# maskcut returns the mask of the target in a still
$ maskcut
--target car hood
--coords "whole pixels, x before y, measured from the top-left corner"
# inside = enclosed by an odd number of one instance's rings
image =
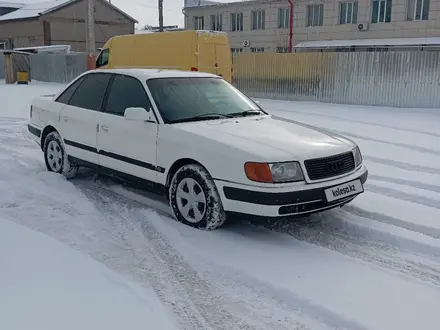
[[[328,131],[298,122],[269,115],[267,116],[250,117],[187,123],[180,125],[180,129],[199,135],[211,140],[216,140],[225,144],[244,149],[248,153],[252,153],[261,158],[272,158],[276,157],[278,161],[292,159],[301,161],[306,159],[323,157],[345,152],[350,151],[355,146],[354,142],[342,136],[334,134]],[[266,159],[269,161],[276,161],[276,159]]]

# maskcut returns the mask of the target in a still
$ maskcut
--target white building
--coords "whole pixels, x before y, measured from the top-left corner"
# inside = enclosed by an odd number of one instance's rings
[[[261,52],[273,51],[286,52],[291,44],[293,49],[312,47],[316,49],[331,47],[347,47],[363,45],[363,49],[376,48],[377,39],[381,39],[381,47],[386,48],[390,46],[403,45],[422,46],[440,43],[440,25],[440,0],[360,0],[356,1],[316,0],[265,0],[219,3],[203,0],[192,0],[185,3],[185,29],[205,29],[226,31],[229,36],[232,51],[240,52],[244,51]],[[412,38],[406,41],[400,38]]]

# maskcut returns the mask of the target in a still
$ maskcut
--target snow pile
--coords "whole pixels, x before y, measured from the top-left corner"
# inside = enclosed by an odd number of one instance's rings
[[[108,330],[133,329],[177,329],[166,319],[172,319],[163,309],[152,291],[133,284],[86,256],[44,235],[22,227],[0,217],[0,261],[2,268],[0,275],[0,328],[6,330],[24,329],[53,330],[57,329],[88,330],[104,329]]]

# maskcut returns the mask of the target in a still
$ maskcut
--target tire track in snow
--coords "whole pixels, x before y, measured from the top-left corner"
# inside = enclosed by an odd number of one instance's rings
[[[400,191],[392,188],[379,186],[372,183],[367,182],[364,187],[367,190],[381,195],[398,199],[405,201],[412,202],[434,208],[440,209],[440,200],[418,195]]]
[[[148,258],[154,257],[153,265],[161,266],[159,271],[147,278],[160,298],[163,291],[169,291],[170,295],[178,297],[177,301],[171,303],[165,299],[164,302],[180,316],[185,315],[184,319],[194,319],[193,311],[186,311],[189,302],[202,318],[205,324],[198,320],[196,329],[252,329],[245,320],[233,315],[225,308],[221,297],[214,296],[209,284],[199,276],[197,272],[191,268],[178,252],[173,249],[164,236],[146,221],[144,215],[126,205],[127,201],[120,196],[107,190],[102,190],[98,193],[96,188],[87,188],[82,184],[82,189],[99,210],[110,217],[120,218],[121,222],[117,225],[122,231],[130,229],[131,237],[135,231],[144,235],[144,240],[154,249],[149,254]],[[130,237],[125,237],[126,233],[118,239],[124,240],[126,245],[130,245],[129,241]],[[130,248],[136,255],[144,252],[132,246]],[[154,278],[161,278],[160,282],[154,280]],[[141,263],[137,266],[142,267]]]
[[[35,225],[37,230],[41,231],[86,253],[99,262],[113,270],[123,274],[134,280],[141,285],[147,285],[152,288],[161,302],[173,312],[176,320],[179,324],[179,328],[187,330],[196,330],[213,329],[206,321],[167,269],[168,265],[159,258],[154,248],[150,246],[145,238],[140,232],[139,224],[124,217],[115,209],[114,201],[105,197],[93,189],[89,183],[72,180],[75,185],[95,207],[102,215],[96,219],[91,219],[86,223],[74,224],[74,228],[65,226],[61,218],[58,228],[52,225],[44,226],[43,222]],[[78,225],[84,232],[79,231]],[[67,230],[71,231],[66,235]]]
[[[389,177],[373,174],[369,174],[369,179],[385,182],[403,185],[411,187],[425,190],[440,193],[440,187],[435,185],[432,185],[420,182],[404,179]]]
[[[440,229],[430,227],[406,221],[390,216],[375,212],[365,210],[360,208],[353,205],[348,204],[343,207],[345,211],[354,215],[370,219],[384,223],[400,227],[405,229],[423,234],[431,237],[435,239],[440,239]]]
[[[360,120],[352,119],[353,118],[348,119],[343,117],[335,116],[331,116],[331,115],[313,112],[304,112],[292,109],[287,110],[281,109],[276,109],[276,107],[272,107],[275,111],[279,112],[296,113],[307,116],[318,117],[333,119],[340,121],[352,123],[358,123],[367,125],[372,126],[381,127],[394,130],[405,132],[420,134],[426,135],[434,137],[440,138],[440,134],[429,131],[418,130],[410,128],[404,128],[396,126],[389,125],[369,122]]]
[[[411,171],[415,171],[427,173],[440,175],[440,168],[434,168],[426,166],[406,163],[384,158],[376,157],[367,155],[363,155],[364,160],[368,160],[381,164],[392,166],[406,170]]]
[[[348,226],[343,220],[344,214],[337,211],[330,211],[315,215],[310,218],[296,219],[286,219],[274,220],[270,219],[259,221],[244,221],[250,224],[263,227],[267,229],[290,235],[299,240],[332,250],[348,256],[356,258],[376,265],[382,268],[406,275],[423,281],[428,282],[440,287],[440,263],[436,264],[437,268],[430,265],[424,264],[419,261],[423,247],[419,249],[418,253],[411,252],[411,248],[404,252],[399,246],[390,244],[387,236],[370,229],[370,234],[366,233],[359,227]],[[411,247],[411,243],[403,242],[407,247]],[[435,257],[432,255],[426,256],[434,261]]]
[[[311,318],[327,326],[324,328],[355,330],[367,330],[364,326],[356,322],[340,316],[327,309],[315,304],[309,300],[302,298],[287,290],[277,288],[265,282],[261,281],[242,272],[236,272],[216,264],[214,267],[217,270],[225,270],[215,274],[206,272],[211,277],[215,278],[218,284],[222,283],[230,289],[233,288],[233,291],[240,295],[244,290],[244,294],[249,297],[249,292],[256,296],[256,300],[262,298],[271,300],[267,308],[276,309],[277,311],[294,312]],[[288,330],[292,330],[292,323],[285,322]],[[298,329],[305,329],[300,324]],[[262,328],[267,330],[267,327]]]
[[[256,309],[258,313],[255,317],[257,322],[251,329],[278,329],[276,330],[309,329],[307,327],[296,320],[297,315],[310,318],[316,322],[320,323],[317,329],[335,329],[366,330],[363,326],[353,321],[348,320],[328,310],[301,298],[290,292],[284,290],[280,290],[258,280],[241,273],[237,274],[226,267],[215,264],[212,268],[204,271],[204,273],[209,274],[209,279],[216,278],[215,284],[211,287],[210,291],[218,291],[222,297],[228,296],[230,303],[240,306],[246,306],[247,311]],[[148,237],[149,241],[158,241],[162,246],[156,250],[167,251],[175,251],[166,238],[156,229],[152,230],[153,224],[145,223],[144,234]],[[278,314],[282,314],[283,318],[274,322],[270,310],[276,308]],[[127,196],[123,196],[113,191],[109,191],[110,195],[114,196],[115,199],[126,202]],[[150,205],[128,198],[133,205],[142,208]],[[262,304],[266,305],[269,310],[263,320],[261,320],[262,310],[261,312]],[[203,265],[199,267],[207,269],[206,265],[213,264],[213,260],[198,261]],[[233,286],[233,292],[241,292],[233,298],[230,297],[231,290]],[[166,264],[175,265],[180,265],[174,259]],[[186,278],[190,272],[187,271],[180,275]],[[102,182],[101,188],[106,189],[107,183]],[[172,221],[176,220],[170,219],[168,214],[163,215]],[[176,256],[177,252],[170,255]],[[253,282],[255,286],[249,285]],[[291,312],[295,312],[294,316]]]

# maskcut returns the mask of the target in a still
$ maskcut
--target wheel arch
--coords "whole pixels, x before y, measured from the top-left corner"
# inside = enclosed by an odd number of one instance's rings
[[[47,125],[43,130],[41,136],[41,141],[40,145],[43,152],[44,150],[44,142],[48,134],[54,131],[55,131],[59,132],[55,129],[55,127],[51,125]]]
[[[168,190],[171,183],[171,181],[174,175],[178,170],[179,169],[185,165],[194,164],[198,165],[204,168],[209,174],[209,172],[205,166],[199,162],[194,159],[190,158],[182,158],[177,160],[173,163],[168,171],[165,184],[167,190]]]

